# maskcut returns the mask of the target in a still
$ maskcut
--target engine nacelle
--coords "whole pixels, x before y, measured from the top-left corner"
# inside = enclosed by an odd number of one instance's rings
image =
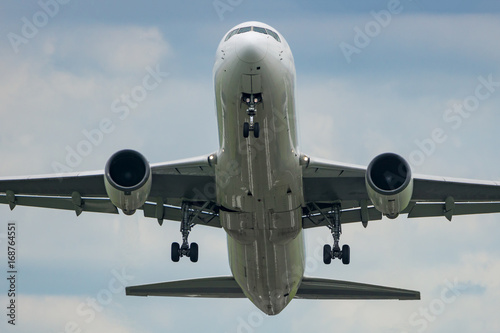
[[[366,173],[366,184],[368,195],[377,210],[383,214],[390,218],[395,218],[409,205],[413,192],[413,181],[411,173],[411,168],[405,159],[398,155],[393,153],[385,153],[375,157],[368,166]]]
[[[152,175],[149,163],[143,155],[133,150],[121,150],[112,155],[106,164],[105,168],[104,179],[106,191],[112,203],[126,214],[130,215],[134,214],[137,209],[143,206],[147,199],[151,189]]]

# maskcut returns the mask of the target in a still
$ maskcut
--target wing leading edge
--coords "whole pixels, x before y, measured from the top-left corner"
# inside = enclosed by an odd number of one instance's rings
[[[420,293],[415,291],[353,282],[304,277],[300,286],[294,298],[301,299],[345,300],[352,299],[362,300],[371,299],[385,299],[416,300],[420,300]],[[212,277],[198,279],[167,282],[144,285],[132,286],[126,288],[126,295],[133,296],[159,296],[182,297],[223,298],[245,298],[245,295],[233,277]]]

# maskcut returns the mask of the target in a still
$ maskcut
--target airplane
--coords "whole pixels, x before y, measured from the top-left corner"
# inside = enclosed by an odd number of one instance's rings
[[[305,267],[304,230],[319,227],[328,227],[333,239],[331,244],[323,245],[323,260],[326,265],[337,259],[346,265],[350,263],[350,246],[340,243],[343,224],[360,222],[366,228],[369,221],[381,220],[383,216],[393,219],[404,213],[409,218],[442,216],[451,221],[452,216],[500,212],[500,182],[459,179],[414,175],[408,162],[396,153],[386,153],[376,156],[367,167],[335,162],[309,156],[299,150],[295,104],[295,89],[296,75],[293,55],[284,37],[275,28],[260,22],[252,21],[239,24],[226,33],[218,46],[213,70],[219,141],[217,152],[184,160],[152,164],[140,153],[129,149],[118,151],[110,157],[102,171],[20,177],[0,178],[0,203],[8,204],[11,210],[18,206],[41,207],[74,211],[78,217],[82,212],[92,212],[131,215],[141,209],[145,217],[157,219],[160,227],[165,220],[179,222],[182,241],[171,245],[171,260],[176,263],[184,256],[197,263],[200,249],[195,242],[189,242],[190,231],[197,225],[221,228],[226,232],[231,276],[213,277],[130,286],[126,288],[126,295],[231,298],[247,298],[266,315],[277,315],[294,299],[385,299],[420,300],[419,291],[304,276]]]

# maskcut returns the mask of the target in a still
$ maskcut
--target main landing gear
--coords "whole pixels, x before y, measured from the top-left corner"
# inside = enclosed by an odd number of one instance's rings
[[[197,217],[194,211],[193,211],[188,203],[183,203],[181,208],[182,212],[182,218],[180,230],[182,234],[183,241],[181,246],[179,243],[174,242],[171,246],[171,258],[173,262],[178,262],[180,259],[180,257],[186,256],[190,258],[191,262],[198,262],[198,244],[194,242],[189,244],[188,240],[189,234],[191,230],[194,225],[195,224],[191,222]]]
[[[250,121],[243,124],[243,134],[244,138],[248,138],[250,131],[253,131],[255,139],[258,138],[260,134],[260,126],[258,122],[254,122],[254,118],[256,114],[257,110],[256,109],[256,105],[262,101],[261,93],[257,94],[243,94],[242,98],[243,102],[247,104],[248,107],[246,111]]]
[[[333,247],[328,244],[324,245],[323,254],[323,260],[325,264],[330,264],[332,259],[338,259],[342,260],[342,263],[346,265],[350,263],[350,247],[347,245],[343,245],[341,250],[339,244],[341,231],[340,214],[340,205],[337,204],[333,206],[333,210],[331,216],[324,215],[329,224],[328,227],[331,231],[334,241]]]

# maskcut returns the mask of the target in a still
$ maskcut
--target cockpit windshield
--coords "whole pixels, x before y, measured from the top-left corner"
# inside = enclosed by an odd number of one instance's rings
[[[244,33],[248,32],[252,30],[252,27],[243,27],[239,29],[238,34]]]
[[[281,41],[277,33],[270,29],[263,28],[263,27],[250,26],[248,27],[244,27],[235,29],[230,32],[227,36],[225,40],[226,41],[230,39],[233,35],[240,34],[252,31],[264,34],[267,34],[273,37],[276,41],[281,42]]]

